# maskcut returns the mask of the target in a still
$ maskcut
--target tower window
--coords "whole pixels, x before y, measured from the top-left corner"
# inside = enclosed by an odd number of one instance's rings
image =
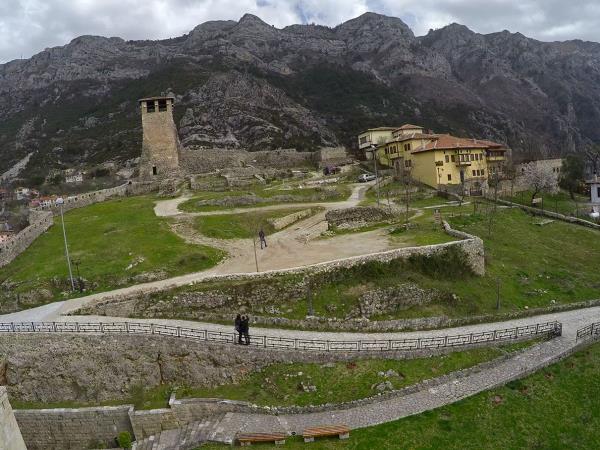
[[[167,100],[165,99],[159,99],[158,102],[158,106],[159,112],[163,112],[167,111]]]
[[[147,112],[150,113],[155,112],[155,106],[154,101],[147,101],[146,104],[147,108]]]
[[[158,167],[154,166],[152,168],[153,175],[157,175],[157,168]]]

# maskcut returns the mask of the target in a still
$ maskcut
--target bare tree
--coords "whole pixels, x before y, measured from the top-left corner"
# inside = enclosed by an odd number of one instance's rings
[[[598,174],[600,170],[600,144],[595,143],[590,145],[585,148],[584,153],[586,159],[589,165],[592,170],[592,174]]]
[[[558,184],[558,180],[556,174],[553,172],[551,167],[536,164],[534,161],[524,165],[523,171],[522,175],[525,183],[532,192],[532,196],[531,200],[533,201],[540,192],[551,192],[556,191]]]

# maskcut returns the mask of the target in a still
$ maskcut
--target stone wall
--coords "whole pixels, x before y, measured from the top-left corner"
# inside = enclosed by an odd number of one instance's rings
[[[395,217],[392,213],[385,209],[377,207],[353,207],[349,208],[332,210],[327,212],[326,217],[329,229],[346,229],[361,228],[370,224],[379,223],[391,220]]]
[[[16,235],[7,241],[0,243],[0,267],[6,266],[15,259],[18,255],[24,251],[43,233],[53,225],[53,217],[52,213],[44,211],[37,211],[31,210],[29,218],[29,226],[22,230]]]
[[[344,147],[322,147],[317,152],[317,157],[320,168],[321,167],[351,163],[352,159],[348,154]]]
[[[130,181],[119,186],[111,188],[79,194],[71,196],[65,199],[63,206],[63,211],[84,207],[100,202],[119,197],[141,195],[158,190],[158,184],[151,182],[140,182]],[[33,209],[40,211],[50,211],[55,215],[60,214],[60,208],[57,206],[43,207],[41,206]]]
[[[15,415],[28,450],[81,450],[93,448],[112,448],[117,446],[116,437],[123,431],[129,432],[133,437],[133,429],[129,418],[130,404],[125,406],[66,409],[15,410]]]
[[[244,150],[234,149],[201,149],[187,148],[181,151],[181,164],[183,169],[192,174],[206,173],[211,172],[239,167],[251,166],[257,168],[283,169],[310,166],[314,166],[316,158],[315,153],[311,152],[299,152],[294,149],[289,149],[249,152]]]
[[[0,386],[0,450],[27,450],[13,411],[9,402],[7,392],[5,386]]]
[[[289,214],[280,218],[268,219],[268,222],[272,225],[275,230],[280,230],[298,221],[308,217],[313,214],[313,209],[307,209]]]

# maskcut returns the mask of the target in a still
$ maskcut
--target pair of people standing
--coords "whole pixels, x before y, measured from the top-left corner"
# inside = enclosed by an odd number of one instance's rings
[[[238,334],[238,344],[248,345],[250,344],[249,329],[249,318],[246,316],[241,316],[239,313],[236,317],[234,325],[235,325],[235,330]]]

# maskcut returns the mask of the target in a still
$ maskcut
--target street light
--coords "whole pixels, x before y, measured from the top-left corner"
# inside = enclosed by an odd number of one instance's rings
[[[75,286],[73,278],[72,270],[67,241],[66,231],[64,219],[63,210],[64,199],[61,197],[57,198],[55,203],[59,206],[61,217],[62,226],[63,234],[65,249],[65,253],[67,261],[71,286],[73,293],[75,290]]]
[[[377,156],[376,151],[378,147],[374,144],[371,144],[371,150],[372,156],[374,163],[374,169],[376,180],[376,189],[377,205],[379,208],[380,204],[379,180],[377,165]]]

